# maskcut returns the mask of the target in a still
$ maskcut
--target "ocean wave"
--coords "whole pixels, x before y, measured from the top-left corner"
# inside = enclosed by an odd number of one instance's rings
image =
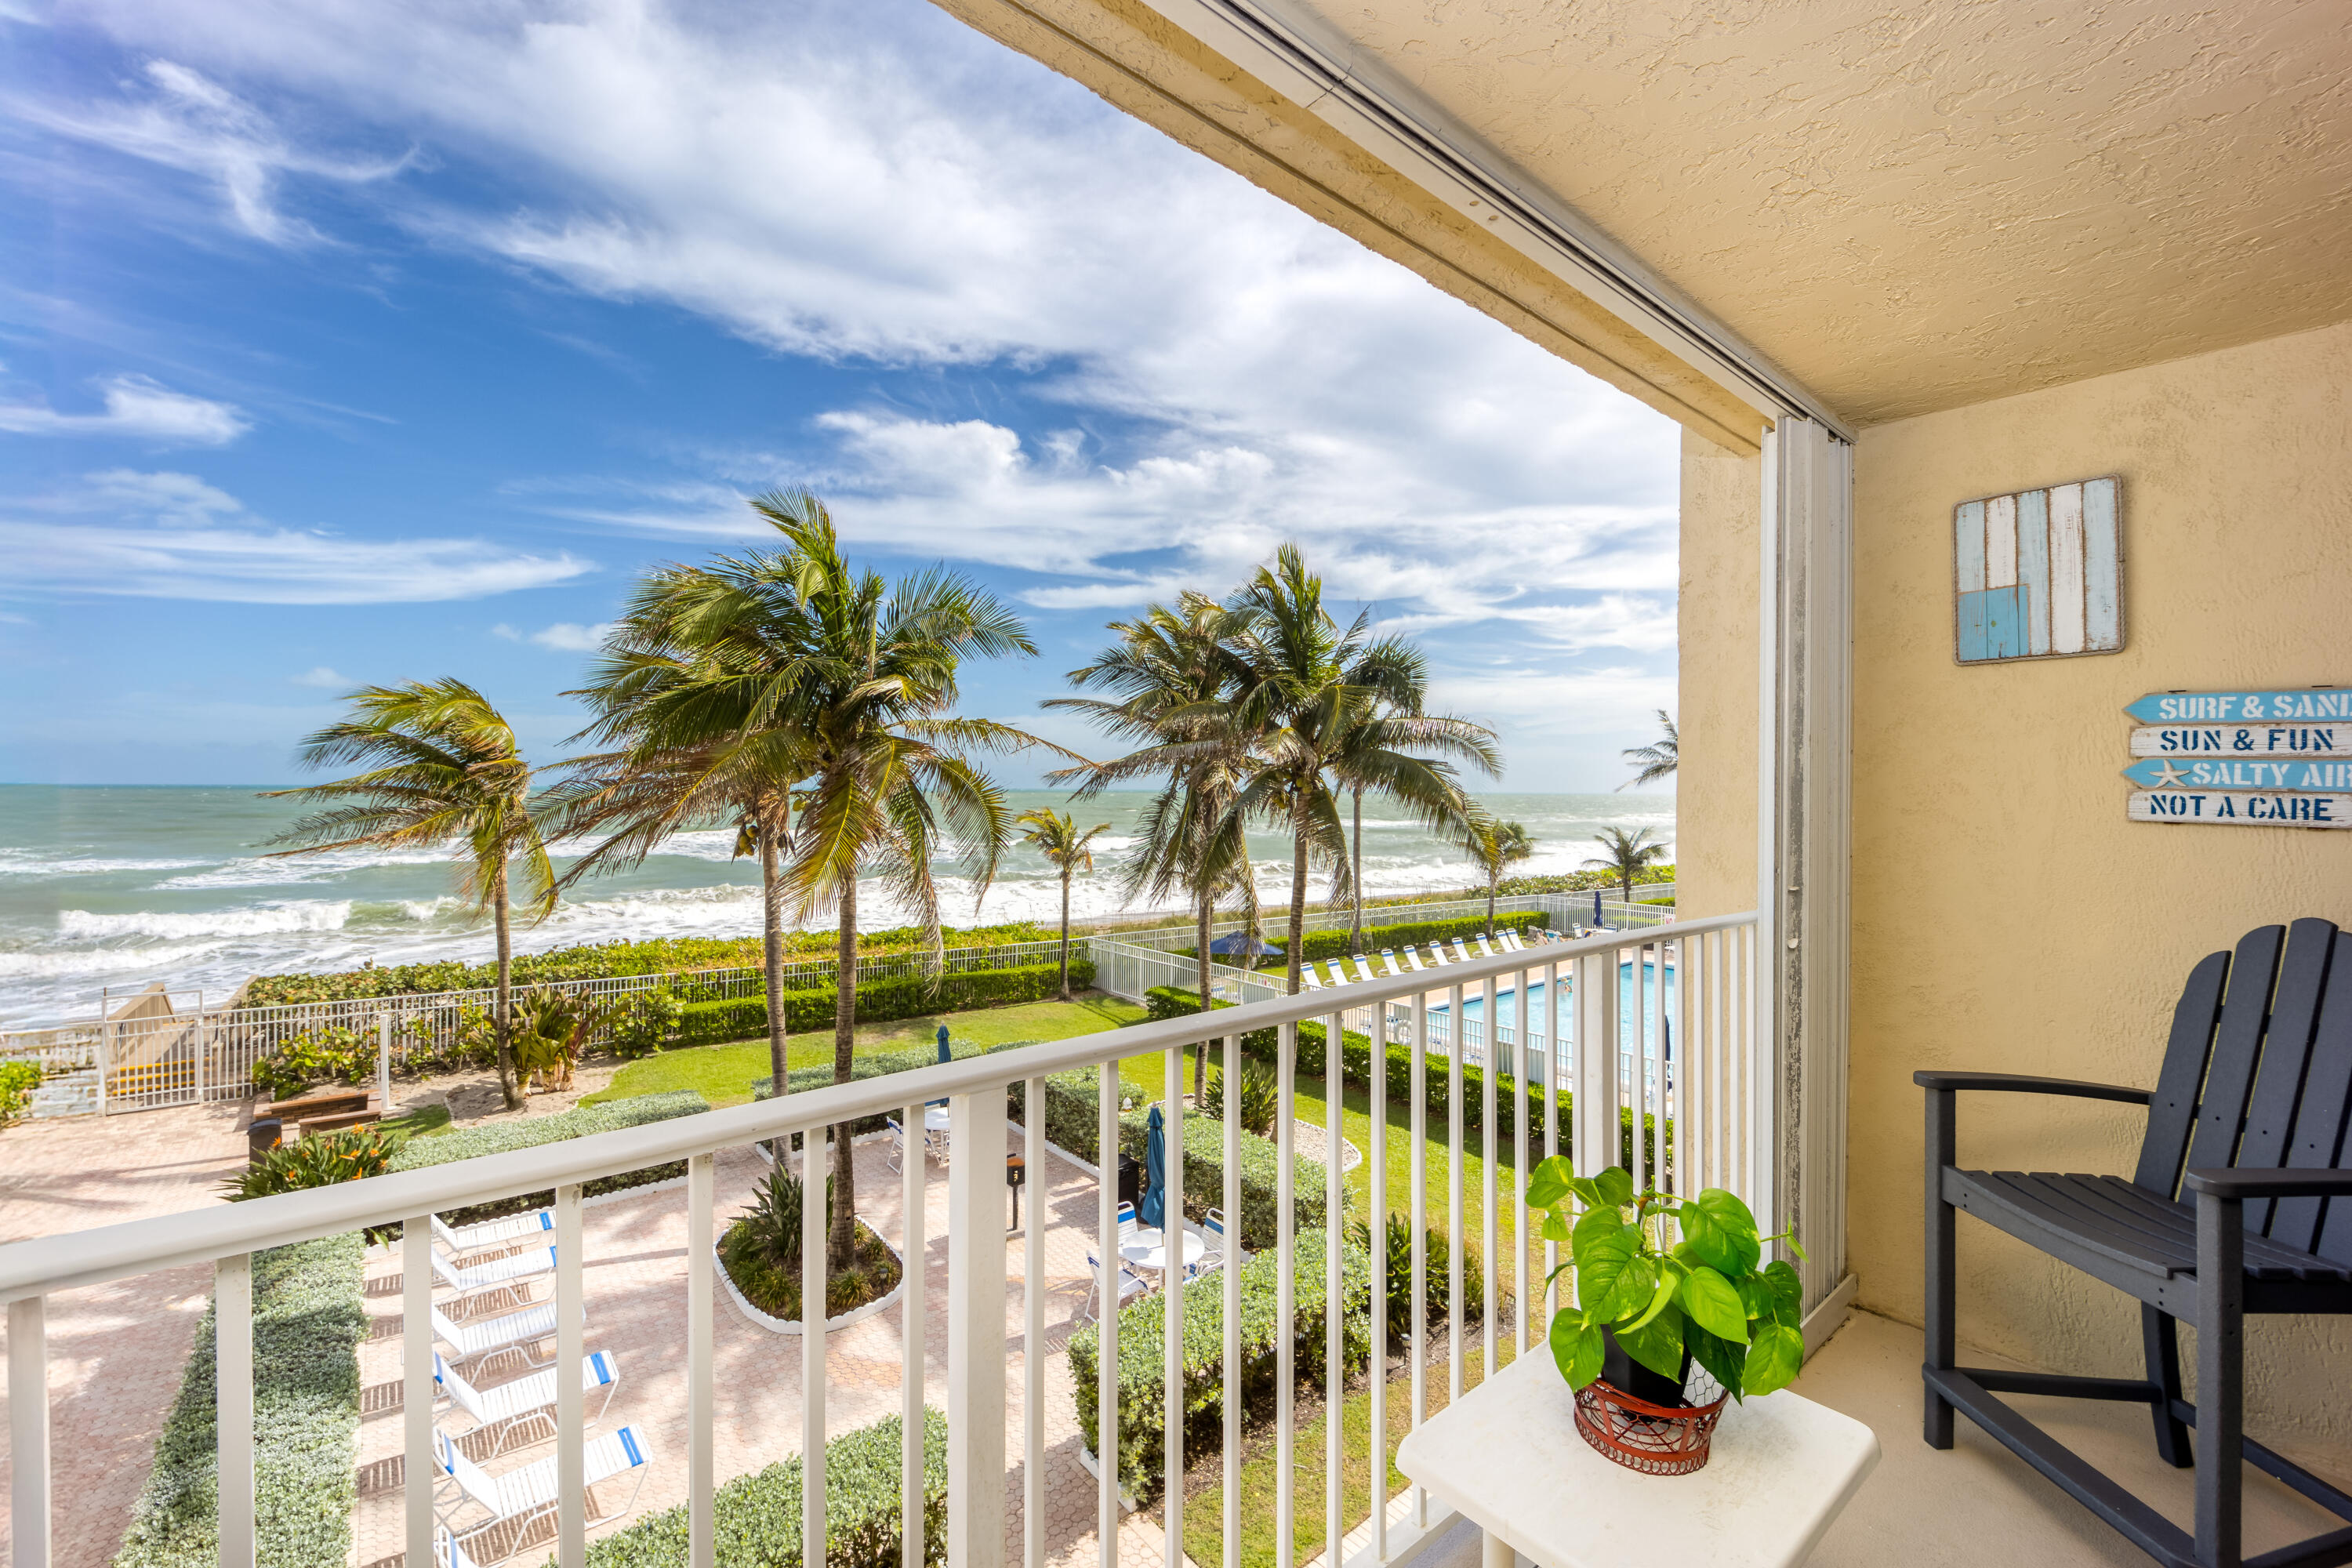
[[[52,858],[29,848],[0,847],[0,876],[28,877],[65,877],[183,868],[208,864],[203,859],[78,857]]]
[[[110,973],[137,973],[153,977],[160,966],[190,964],[216,952],[227,943],[221,941],[201,941],[137,947],[0,951],[0,979],[28,980],[94,977]]]
[[[152,911],[104,914],[77,910],[62,910],[58,912],[58,933],[61,940],[88,942],[142,938],[178,940],[210,937],[226,939],[278,933],[341,931],[353,909],[351,901],[310,900],[275,903],[232,910],[187,913]]]

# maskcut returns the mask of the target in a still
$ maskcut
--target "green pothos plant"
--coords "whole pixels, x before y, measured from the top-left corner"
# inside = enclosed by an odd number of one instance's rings
[[[1690,1202],[1654,1190],[1637,1194],[1628,1171],[1613,1166],[1591,1178],[1576,1177],[1565,1157],[1546,1159],[1531,1174],[1527,1200],[1547,1212],[1542,1235],[1570,1250],[1553,1275],[1574,1269],[1576,1305],[1561,1307],[1551,1321],[1548,1341],[1570,1387],[1581,1388],[1600,1376],[1611,1335],[1632,1360],[1670,1380],[1682,1378],[1685,1353],[1736,1398],[1774,1393],[1795,1378],[1803,1358],[1801,1279],[1787,1261],[1761,1262],[1765,1242],[1784,1240],[1802,1258],[1803,1251],[1789,1233],[1760,1238],[1752,1211],[1729,1191],[1710,1187]]]

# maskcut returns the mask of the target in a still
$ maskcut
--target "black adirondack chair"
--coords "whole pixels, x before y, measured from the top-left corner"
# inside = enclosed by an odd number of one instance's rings
[[[2158,1083],[2153,1090],[2006,1074],[1920,1071],[1914,1078],[1927,1091],[1926,1441],[1948,1449],[1956,1408],[2160,1563],[2189,1568],[2312,1568],[2352,1562],[2352,1529],[2336,1530],[2252,1560],[2242,1555],[2242,1458],[2349,1521],[2352,1498],[2242,1435],[2242,1326],[2245,1313],[2352,1313],[2352,1176],[2345,1138],[2352,1089],[2352,937],[2323,919],[2259,929],[2194,966],[2177,1008]],[[2142,1304],[2145,1380],[2029,1374],[1954,1364],[1955,1211],[1963,1211],[2136,1297]],[[2134,1177],[1964,1170],[1956,1163],[1955,1098],[1961,1090],[2050,1094],[2147,1105],[2147,1126]],[[2151,1407],[2158,1451],[2170,1465],[2198,1467],[2192,1538],[1996,1397],[2005,1393],[2143,1402]],[[2182,1399],[2176,1323],[2198,1326],[2199,1403]]]

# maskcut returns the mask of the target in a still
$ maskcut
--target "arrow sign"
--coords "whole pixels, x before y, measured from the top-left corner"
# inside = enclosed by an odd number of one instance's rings
[[[2134,757],[2303,758],[2352,757],[2352,721],[2324,723],[2284,722],[2237,725],[2198,724],[2135,728],[2130,734],[2129,752]]]
[[[2197,825],[2310,828],[2352,828],[2352,794],[2265,794],[2227,791],[2158,790],[2133,793],[2128,798],[2127,815],[2132,821]]]
[[[2123,769],[2124,775],[2136,784],[2149,790],[2217,790],[2352,791],[2352,760],[2321,760],[2281,757],[2264,759],[2176,757],[2146,758]]]
[[[2144,724],[2212,723],[2283,721],[2352,721],[2352,689],[2326,687],[2294,689],[2240,691],[2150,693],[2126,706],[2125,711]]]

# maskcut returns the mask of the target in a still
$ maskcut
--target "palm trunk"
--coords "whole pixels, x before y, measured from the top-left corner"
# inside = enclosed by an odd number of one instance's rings
[[[1198,992],[1201,1012],[1204,1015],[1213,1010],[1211,937],[1213,894],[1202,893],[1196,905]],[[1193,1100],[1197,1107],[1204,1095],[1206,1037],[1196,1042],[1193,1079]]]
[[[1071,871],[1065,866],[1061,879],[1060,948],[1060,999],[1066,1003],[1073,1000],[1069,980],[1069,908]]]
[[[763,977],[768,1006],[768,1028],[773,1094],[780,1099],[787,1092],[788,1033],[789,1020],[782,1003],[782,933],[784,894],[778,844],[779,835],[766,820],[759,820],[757,826],[763,898]]]
[[[494,876],[492,887],[496,951],[496,983],[494,999],[494,1035],[497,1068],[504,1108],[509,1110],[520,1109],[523,1101],[516,1076],[512,1046],[511,1010],[512,964],[507,868],[502,859]]]
[[[856,888],[854,870],[844,879],[840,904],[836,984],[835,1084],[852,1082],[856,994],[857,936]],[[845,1272],[854,1262],[855,1172],[846,1123],[831,1130],[834,1139],[834,1208],[827,1247],[829,1268]]]
[[[1498,875],[1498,868],[1490,867],[1486,930],[1486,936],[1491,941],[1495,936],[1495,925]]]
[[[1363,952],[1363,918],[1361,821],[1362,790],[1352,791],[1352,831],[1350,849],[1351,856],[1353,904],[1349,952],[1350,957],[1360,957]]]
[[[1623,900],[1629,910],[1633,901],[1632,897],[1633,883],[1632,871],[1628,871],[1623,874],[1622,884]]]
[[[1307,898],[1308,866],[1308,847],[1305,830],[1301,828],[1294,833],[1294,863],[1291,897],[1287,930],[1287,994],[1296,994],[1302,989],[1301,977],[1304,925],[1304,907]]]

